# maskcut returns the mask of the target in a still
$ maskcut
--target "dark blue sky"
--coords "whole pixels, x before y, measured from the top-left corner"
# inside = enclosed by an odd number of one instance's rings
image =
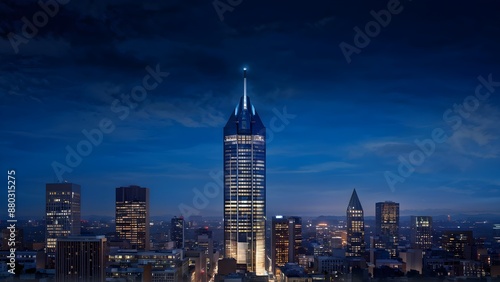
[[[202,190],[213,181],[210,174],[222,170],[222,129],[242,94],[242,66],[248,66],[248,94],[271,134],[267,149],[267,197],[269,214],[319,215],[344,215],[352,189],[356,188],[367,215],[374,215],[374,202],[388,200],[400,202],[402,214],[499,213],[500,189],[500,128],[500,85],[484,86],[478,90],[484,99],[474,98],[480,77],[500,82],[500,4],[496,1],[453,2],[401,1],[385,27],[372,31],[373,37],[346,60],[339,45],[343,42],[354,47],[355,26],[363,30],[375,18],[372,14],[393,5],[395,1],[294,1],[278,2],[243,0],[220,18],[211,1],[72,1],[59,7],[31,39],[23,35],[23,16],[33,23],[33,15],[44,10],[34,1],[11,1],[0,2],[0,74],[0,168],[4,173],[11,168],[17,169],[18,215],[43,215],[45,183],[56,181],[52,162],[66,163],[67,146],[74,148],[85,138],[81,131],[98,128],[101,120],[109,119],[115,128],[69,173],[64,173],[63,179],[82,185],[82,212],[84,216],[93,214],[114,215],[114,187],[134,184],[151,188],[151,212],[154,216],[179,214],[179,204],[193,206],[194,188]],[[118,111],[122,94],[128,95],[143,84],[147,65],[154,69],[158,66],[161,71],[170,73],[133,109]],[[399,156],[419,162],[416,141],[431,138],[438,127],[448,137],[444,143],[435,143],[435,148],[411,174],[402,177],[398,172]],[[208,200],[208,205],[198,210],[201,215],[222,215],[222,197],[221,192]],[[391,189],[386,180],[387,171],[401,179]],[[283,113],[284,108],[293,117],[285,125],[275,112]],[[454,112],[454,106],[465,102],[470,111]],[[6,208],[0,213],[4,219]]]

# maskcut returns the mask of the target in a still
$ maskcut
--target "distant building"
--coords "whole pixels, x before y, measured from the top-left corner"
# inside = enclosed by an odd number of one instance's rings
[[[43,251],[38,252],[36,251],[20,251],[16,250],[15,255],[16,264],[17,263],[23,266],[23,271],[30,270],[36,270],[41,269],[45,267],[45,263],[37,264],[37,261],[40,260],[39,256],[46,257]],[[11,251],[0,251],[0,265],[5,265],[10,262],[9,256],[11,256]]]
[[[266,275],[266,129],[259,116],[246,93],[246,68],[244,74],[244,88],[243,95],[226,124],[223,133],[224,158],[223,162],[224,172],[224,249],[226,258],[235,258],[238,264],[244,267],[249,271],[261,275]]]
[[[349,203],[347,209],[347,247],[346,256],[354,257],[358,257],[363,255],[365,251],[365,245],[364,214],[363,209],[355,189],[354,189]]]
[[[271,254],[271,258],[273,265],[273,270],[276,271],[275,267],[281,267],[290,262],[299,263],[298,251],[302,244],[302,220],[300,217],[286,216],[276,216],[272,218]]]
[[[2,230],[2,243],[1,250],[10,250],[10,248],[16,248],[17,251],[23,250],[25,249],[24,240],[24,233],[22,228],[15,228],[14,232],[15,236],[15,237],[12,238],[14,240],[9,240],[11,239],[11,230],[7,228]]]
[[[305,269],[297,264],[293,263],[288,263],[286,264],[280,268],[281,272],[281,279],[279,279],[279,281],[286,282],[307,282],[311,279],[306,272]]]
[[[500,224],[494,224],[493,231],[493,237],[496,243],[500,243]]]
[[[318,223],[316,226],[316,240],[322,245],[323,245],[326,250],[330,250],[331,246],[331,239],[332,237],[330,233],[330,226],[326,223]]]
[[[325,273],[325,272],[329,274],[340,273],[346,273],[347,271],[347,266],[345,257],[325,256],[320,256],[318,257],[317,258],[317,269],[318,273]]]
[[[413,270],[417,271],[421,274],[423,274],[423,253],[422,249],[407,249],[406,251],[402,252],[399,253],[399,255],[402,260],[406,265],[406,271],[410,271]]]
[[[171,219],[170,232],[170,240],[174,242],[175,246],[175,248],[177,248],[181,249],[185,247],[185,221],[183,217],[182,216],[180,217],[174,217]]]
[[[442,235],[442,248],[453,255],[455,258],[462,259],[475,259],[475,256],[473,254],[473,249],[474,243],[473,232],[469,230],[460,230],[455,231],[444,231]]]
[[[162,281],[175,282],[190,281],[189,276],[188,261],[183,255],[183,251],[179,249],[164,251],[146,251],[124,250],[115,250],[109,254],[109,259],[108,266],[106,270],[106,281],[110,282],[133,281],[152,281],[150,282]]]
[[[46,185],[46,253],[54,253],[55,251],[57,238],[68,236],[73,236],[80,235],[81,225],[81,186],[73,183],[50,183]]]
[[[399,242],[399,203],[389,201],[384,202],[380,202],[376,203],[376,235],[380,237],[381,242],[385,244],[385,248],[391,255],[392,258],[397,257],[397,254]]]
[[[115,215],[116,225],[116,230],[118,238],[129,241],[133,249],[144,250],[149,250],[149,232],[150,228],[149,223],[149,188],[144,188],[137,186],[131,186],[127,187],[120,187],[116,188],[116,211]]]
[[[410,243],[412,248],[416,249],[420,249],[424,250],[432,248],[433,237],[432,218],[431,216],[411,216],[411,222],[410,227],[411,225]]]
[[[71,236],[63,238],[58,238],[56,248],[56,281],[68,281],[103,282],[105,278],[105,268],[107,260],[106,243],[106,238],[103,236]]]

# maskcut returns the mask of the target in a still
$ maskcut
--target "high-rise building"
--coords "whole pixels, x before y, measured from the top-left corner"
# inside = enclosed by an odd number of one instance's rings
[[[129,241],[132,248],[140,250],[149,250],[149,188],[144,188],[132,185],[128,187],[120,187],[116,188],[116,215],[115,219],[116,223],[116,231],[120,239],[127,240]]]
[[[175,248],[180,248],[180,249],[184,248],[185,238],[185,221],[183,217],[175,217],[175,216],[171,219],[170,232],[170,237],[171,241],[173,241],[175,245]]]
[[[363,209],[355,189],[354,189],[350,200],[347,209],[347,245],[346,256],[357,257],[362,256],[365,251],[365,247],[364,214]]]
[[[316,239],[320,245],[321,244],[324,248],[325,250],[330,251],[331,251],[331,239],[332,237],[330,231],[330,226],[326,223],[318,223],[316,226]]]
[[[281,267],[288,263],[299,263],[298,251],[302,244],[302,219],[299,217],[294,217],[276,216],[272,218],[271,254],[271,258],[274,272],[276,267]]]
[[[473,258],[473,251],[474,241],[473,232],[470,230],[459,230],[451,231],[453,230],[443,231],[442,238],[442,248],[452,254],[455,258],[464,259],[469,259]]]
[[[424,250],[432,248],[433,237],[432,232],[433,232],[432,225],[432,216],[411,216],[411,226],[410,243],[412,248],[416,249],[420,249]]]
[[[81,225],[81,189],[80,185],[72,183],[48,183],[46,186],[46,253],[54,253],[56,246],[56,238],[74,235],[80,235]]]
[[[261,275],[265,275],[266,255],[265,246],[266,230],[266,130],[260,118],[246,93],[246,69],[244,69],[244,88],[243,95],[224,128],[223,138],[224,146],[224,244],[225,258],[235,258],[240,266],[244,266],[249,271]]]
[[[397,257],[398,246],[399,242],[399,203],[389,201],[384,202],[380,202],[376,203],[376,235],[380,237],[381,242],[385,245],[385,249],[390,253],[391,257]]]
[[[70,236],[57,239],[56,250],[56,281],[62,281],[103,282],[105,278],[105,269],[107,260],[106,239],[104,236]]]

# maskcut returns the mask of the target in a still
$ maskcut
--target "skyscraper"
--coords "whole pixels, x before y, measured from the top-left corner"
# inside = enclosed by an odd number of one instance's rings
[[[302,219],[299,217],[294,217],[276,216],[272,218],[271,254],[271,257],[274,271],[276,267],[281,267],[288,263],[298,263],[298,251],[302,244]]]
[[[70,236],[68,237],[57,239],[56,258],[56,281],[71,281],[100,282],[105,281],[105,266],[107,261],[106,244],[106,238],[103,236]]]
[[[149,250],[149,188],[144,188],[132,185],[128,187],[120,187],[116,188],[116,231],[120,239],[128,240],[134,249],[143,250]]]
[[[56,239],[59,237],[63,237],[73,235],[80,235],[81,223],[81,212],[80,185],[69,183],[52,183],[46,184],[46,253],[54,253],[56,246]]]
[[[391,254],[391,257],[397,257],[397,253],[399,241],[399,203],[389,201],[384,202],[380,202],[376,203],[376,235],[380,237],[381,242],[385,245],[385,249]]]
[[[244,86],[243,95],[224,128],[223,140],[224,145],[224,245],[226,258],[236,258],[238,265],[245,265],[247,270],[264,276],[266,256],[265,248],[266,194],[266,130],[260,118],[246,93],[246,69],[244,69]]]
[[[432,238],[433,240],[432,231],[432,216],[411,216],[411,230],[410,239],[411,247],[416,249],[420,249],[424,250],[432,248]]]
[[[358,257],[363,255],[365,251],[365,245],[364,218],[364,214],[363,209],[355,189],[354,189],[350,200],[347,209],[347,245],[346,256]]]
[[[174,217],[171,219],[170,232],[170,238],[175,244],[175,248],[184,248],[185,232],[185,221],[183,217],[182,216],[180,217]]]

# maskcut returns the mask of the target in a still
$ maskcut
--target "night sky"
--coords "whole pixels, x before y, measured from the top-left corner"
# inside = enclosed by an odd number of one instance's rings
[[[60,1],[57,12],[52,5],[49,16],[35,1],[8,0],[0,2],[0,174],[16,168],[18,216],[44,216],[45,184],[59,181],[53,163],[66,164],[67,146],[73,149],[86,138],[82,131],[91,132],[101,126],[107,131],[88,156],[83,156],[79,164],[62,174],[62,179],[82,185],[82,215],[114,215],[114,193],[116,187],[134,184],[151,188],[151,215],[180,215],[179,204],[193,207],[194,190],[210,187],[208,203],[198,203],[200,215],[222,216],[222,189],[217,193],[212,176],[222,171],[222,129],[243,93],[242,67],[248,67],[248,95],[269,132],[267,148],[267,214],[312,215],[344,215],[353,187],[357,190],[366,215],[374,215],[375,202],[389,200],[400,202],[402,215],[418,214],[499,213],[500,189],[500,4],[496,1],[373,1],[205,1],[89,1]],[[402,167],[403,176],[397,170],[412,157],[414,172]],[[428,152],[419,152],[415,140],[423,141]],[[5,218],[8,204],[5,196],[0,215]],[[383,25],[371,23],[379,10]],[[133,93],[143,101],[123,101]],[[370,35],[354,36],[368,26]],[[26,20],[38,30],[28,29]]]

